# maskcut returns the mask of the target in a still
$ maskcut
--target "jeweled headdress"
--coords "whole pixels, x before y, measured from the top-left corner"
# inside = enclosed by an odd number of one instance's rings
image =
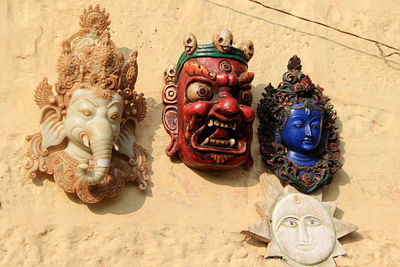
[[[138,71],[137,60],[137,51],[134,51],[127,62],[125,63],[124,55],[118,50],[113,42],[110,38],[109,27],[110,23],[108,14],[97,5],[94,9],[92,6],[84,10],[80,18],[80,22],[81,30],[73,35],[62,43],[62,51],[57,63],[58,80],[55,85],[56,96],[53,96],[51,88],[46,79],[43,80],[35,94],[35,100],[39,107],[49,104],[56,105],[61,109],[64,114],[74,89],[81,88],[96,87],[98,95],[104,98],[109,98],[111,93],[118,93],[123,97],[125,106],[124,111],[124,118],[134,118],[138,121],[142,120],[146,111],[146,106],[143,94],[137,94],[134,90]]]
[[[302,192],[307,193],[311,192],[322,185],[331,183],[334,172],[341,168],[341,163],[338,161],[340,157],[339,142],[339,133],[334,125],[336,120],[336,112],[328,97],[323,95],[323,88],[313,83],[309,77],[303,73],[300,58],[295,55],[289,61],[287,66],[288,71],[283,74],[281,83],[275,89],[270,83],[265,89],[265,91],[258,107],[258,115],[260,119],[259,136],[260,146],[263,162],[284,182],[292,185]],[[318,149],[321,159],[314,167],[299,166],[290,161],[286,157],[286,148],[281,142],[281,133],[288,117],[292,106],[299,103],[304,103],[305,108],[312,109],[322,110],[323,114],[322,133]],[[308,175],[311,171],[315,175]]]

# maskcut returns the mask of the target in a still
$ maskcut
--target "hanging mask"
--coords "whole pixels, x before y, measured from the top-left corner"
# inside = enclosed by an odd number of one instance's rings
[[[340,157],[339,142],[339,135],[335,126],[336,114],[328,97],[323,95],[323,88],[313,84],[310,78],[301,72],[301,61],[296,55],[289,60],[288,71],[283,74],[282,81],[276,89],[269,84],[265,89],[264,97],[258,107],[258,113],[260,120],[259,134],[262,158],[264,162],[284,184],[290,184],[303,193],[310,193],[323,185],[331,183],[334,173],[342,167],[338,161]]]
[[[146,111],[146,104],[143,94],[136,93],[135,88],[138,68],[136,60],[137,52],[133,52],[127,61],[110,38],[108,14],[97,5],[84,10],[80,23],[81,30],[62,43],[62,51],[57,64],[58,79],[53,90],[45,77],[35,91],[34,98],[41,111],[40,131],[28,137],[27,161],[25,167],[33,179],[40,172],[52,175],[56,183],[67,193],[76,193],[81,200],[87,203],[96,203],[107,197],[113,197],[120,193],[126,182],[136,182],[142,190],[146,190],[148,181],[145,150],[135,142],[135,130],[138,122],[144,119]]]
[[[209,170],[223,170],[237,167],[241,165],[248,168],[253,165],[250,147],[252,136],[252,125],[256,114],[251,107],[252,100],[251,83],[255,74],[247,71],[247,64],[254,52],[254,47],[251,41],[244,42],[237,48],[233,47],[233,41],[231,31],[223,30],[215,35],[211,44],[198,45],[196,38],[193,34],[187,35],[184,40],[185,51],[181,55],[177,65],[169,65],[164,74],[166,84],[163,90],[162,96],[165,106],[162,113],[164,127],[172,138],[166,150],[167,156],[177,155],[187,165],[196,169]]]

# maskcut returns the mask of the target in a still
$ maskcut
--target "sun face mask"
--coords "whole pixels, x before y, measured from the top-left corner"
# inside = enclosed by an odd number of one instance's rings
[[[252,100],[251,83],[255,74],[247,71],[247,63],[253,55],[254,47],[251,41],[244,42],[237,48],[232,46],[232,34],[226,29],[215,35],[211,44],[198,45],[196,38],[193,34],[189,34],[184,40],[185,51],[181,55],[177,65],[170,65],[165,72],[165,85],[162,95],[165,106],[162,113],[164,127],[171,137],[170,143],[166,150],[167,156],[177,155],[187,165],[194,168],[204,170],[223,170],[237,167],[241,165],[248,168],[253,165],[250,147],[252,136],[252,125],[256,114],[251,107]]]
[[[322,193],[311,195],[302,194],[293,187],[289,186],[283,188],[274,181],[275,177],[268,177],[265,173],[260,176],[260,183],[263,188],[266,196],[273,201],[261,201],[256,203],[257,212],[263,217],[262,221],[251,226],[246,230],[242,231],[241,233],[264,242],[268,242],[268,251],[267,258],[274,258],[278,257],[282,258],[287,262],[289,266],[320,266],[331,267],[336,266],[334,258],[346,254],[338,239],[358,229],[355,225],[340,220],[334,217],[334,213],[336,209],[336,202],[322,202]]]

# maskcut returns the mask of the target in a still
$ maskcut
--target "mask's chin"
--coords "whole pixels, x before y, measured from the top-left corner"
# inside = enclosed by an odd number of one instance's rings
[[[190,139],[191,146],[196,150],[204,152],[208,152],[228,154],[232,154],[237,155],[245,153],[247,148],[247,142],[245,137],[240,134],[241,125],[239,120],[224,121],[220,119],[212,118],[208,118],[192,135]]]

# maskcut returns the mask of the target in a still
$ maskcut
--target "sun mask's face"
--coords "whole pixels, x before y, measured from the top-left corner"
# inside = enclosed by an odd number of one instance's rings
[[[317,107],[315,108],[306,108],[302,102],[298,104],[294,104],[291,108],[290,114],[287,118],[284,126],[282,130],[282,141],[289,151],[293,151],[302,154],[306,155],[312,153],[315,148],[319,145],[321,136],[322,118],[323,120],[322,110]]]
[[[240,232],[247,236],[268,243],[268,253],[265,258],[281,258],[286,261],[288,266],[302,267],[318,266],[331,267],[336,266],[334,258],[338,256],[345,255],[345,251],[339,242],[338,239],[358,229],[356,226],[333,217],[336,209],[336,202],[322,202],[322,192],[311,197],[301,193],[297,190],[289,185],[281,187],[277,179],[269,174],[263,173],[260,177],[260,185],[267,194],[270,201],[258,201],[256,204],[257,212],[262,216],[263,220],[248,227],[248,229]]]
[[[336,235],[334,226],[331,217],[326,209],[315,199],[306,195],[300,194],[292,194],[285,197],[277,203],[272,215],[272,227],[273,233],[283,253],[296,262],[307,265],[318,264],[327,258],[332,252],[334,248],[336,240]]]
[[[250,144],[252,136],[252,124],[256,115],[250,106],[252,101],[251,84],[253,74],[247,72],[247,66],[235,60],[205,57],[192,59],[186,62],[178,78],[178,128],[179,158],[191,167],[212,169],[213,168],[231,168],[244,164],[251,166]],[[208,71],[197,71],[202,68]]]

